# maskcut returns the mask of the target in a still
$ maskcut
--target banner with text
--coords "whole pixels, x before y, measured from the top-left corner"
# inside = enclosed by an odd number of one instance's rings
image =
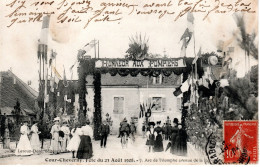
[[[172,58],[173,59],[161,59],[143,60],[136,60],[118,59],[105,59],[97,60],[95,63],[95,67],[98,68],[175,68],[186,67],[186,65],[184,59],[180,58],[176,59]]]

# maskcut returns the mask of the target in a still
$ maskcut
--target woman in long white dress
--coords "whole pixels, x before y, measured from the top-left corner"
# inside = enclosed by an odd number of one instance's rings
[[[78,126],[80,125],[76,125],[75,128],[74,127],[71,131],[72,136],[73,136],[70,141],[67,147],[68,152],[69,151],[72,151],[72,158],[75,158],[75,152],[77,151],[81,140],[80,139],[80,135],[82,135],[82,131],[80,127]]]
[[[33,154],[33,152],[28,136],[30,132],[29,127],[27,125],[27,121],[25,121],[23,125],[24,126],[21,126],[20,130],[21,136],[15,152],[15,155],[19,156],[18,155],[22,156],[31,155]]]
[[[59,124],[60,120],[59,118],[55,118],[54,121],[55,124],[52,126],[50,134],[51,132],[52,136],[51,145],[51,149],[53,153],[53,154],[57,154],[60,153],[61,147],[59,141],[59,136],[60,126]]]
[[[32,135],[31,136],[31,145],[34,153],[38,153],[38,155],[41,149],[40,146],[41,144],[39,138],[40,131],[39,133],[38,129],[38,125],[37,127],[38,123],[36,122],[34,122],[33,126],[31,128]]]

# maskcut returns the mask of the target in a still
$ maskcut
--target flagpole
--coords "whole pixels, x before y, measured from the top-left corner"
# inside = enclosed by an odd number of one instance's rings
[[[96,58],[96,40],[94,38],[94,50],[95,60]]]
[[[99,58],[99,39],[98,41],[98,60]]]

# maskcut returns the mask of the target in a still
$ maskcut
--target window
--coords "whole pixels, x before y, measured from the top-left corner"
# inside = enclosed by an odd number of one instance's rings
[[[153,77],[153,84],[162,84],[162,75],[160,75],[156,77]]]
[[[179,109],[183,108],[181,107],[182,105],[182,98],[177,98],[177,108]]]
[[[124,97],[114,97],[114,107],[113,112],[116,114],[120,114],[124,113]]]
[[[166,99],[162,97],[152,97],[152,104],[154,104],[154,107],[152,109],[153,112],[162,112],[166,110]]]

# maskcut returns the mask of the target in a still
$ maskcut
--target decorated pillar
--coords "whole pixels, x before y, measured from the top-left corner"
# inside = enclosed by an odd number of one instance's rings
[[[94,109],[95,107],[94,116],[94,136],[95,140],[99,140],[100,138],[100,134],[99,136],[98,130],[101,124],[102,119],[101,112],[102,114],[101,99],[101,74],[99,70],[95,70],[94,74],[93,78],[94,76],[93,86],[94,84]]]

